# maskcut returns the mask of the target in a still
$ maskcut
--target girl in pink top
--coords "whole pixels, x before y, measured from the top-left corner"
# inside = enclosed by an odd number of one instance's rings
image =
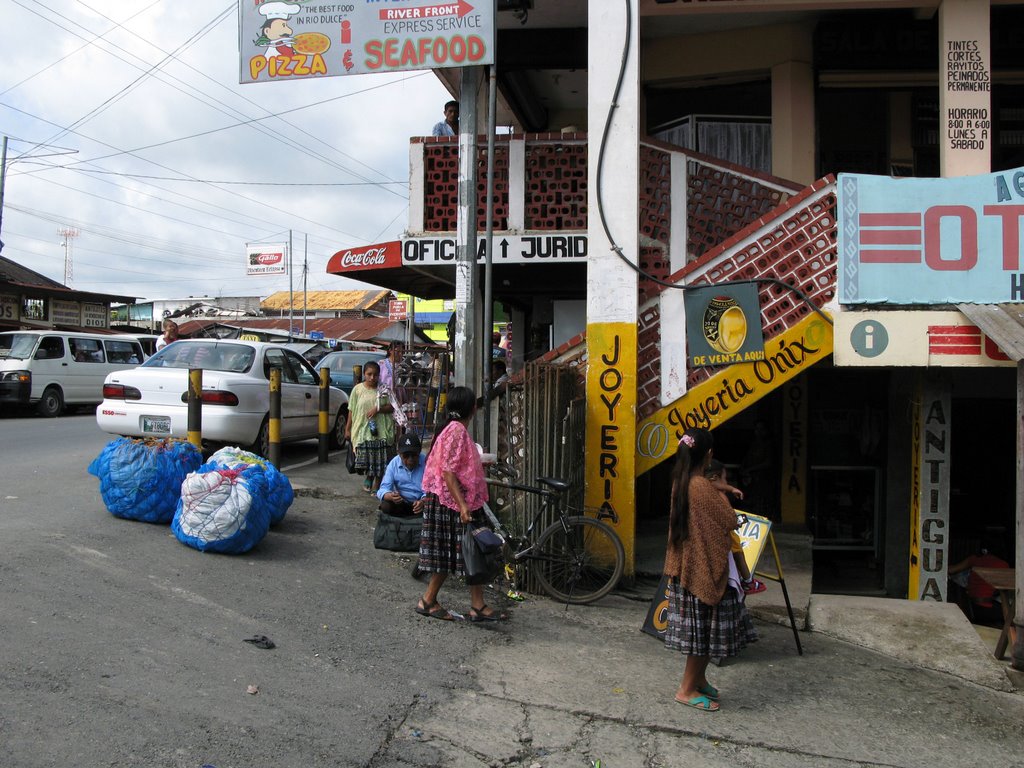
[[[456,387],[448,392],[446,420],[436,432],[426,463],[422,487],[426,494],[418,566],[419,571],[431,573],[427,589],[415,608],[417,613],[442,620],[452,620],[453,615],[437,602],[437,596],[448,574],[464,575],[465,569],[461,549],[461,540],[465,525],[474,520],[482,519],[482,507],[489,497],[479,452],[467,429],[476,410],[476,394],[468,387]],[[508,618],[485,605],[483,597],[483,585],[471,585],[470,589],[471,607],[466,617],[473,622],[495,621]]]

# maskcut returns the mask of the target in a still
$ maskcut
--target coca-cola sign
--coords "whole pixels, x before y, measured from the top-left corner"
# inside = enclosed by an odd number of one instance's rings
[[[332,273],[360,270],[385,268],[401,266],[400,246],[397,241],[343,250],[339,251],[332,256],[327,266],[327,272]]]
[[[386,250],[383,246],[379,248],[371,248],[361,252],[346,251],[341,258],[341,265],[344,267],[356,267],[383,266],[386,262]]]

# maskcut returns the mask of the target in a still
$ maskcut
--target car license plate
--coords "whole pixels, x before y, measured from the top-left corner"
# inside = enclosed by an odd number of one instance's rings
[[[170,417],[154,416],[142,416],[142,431],[146,433],[167,434],[171,434],[171,421]]]

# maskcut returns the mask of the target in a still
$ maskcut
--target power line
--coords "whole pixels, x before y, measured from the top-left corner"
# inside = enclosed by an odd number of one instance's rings
[[[205,105],[235,119],[240,116],[246,120],[239,125],[250,125],[254,129],[287,146],[299,152],[315,158],[339,170],[366,181],[371,180],[336,162],[285,135],[272,131],[268,128],[252,121],[245,115],[237,110],[228,108],[209,94],[164,71],[161,77],[155,77],[176,90],[199,101]],[[127,94],[151,74],[160,69],[163,64],[172,59],[191,69],[195,69],[182,60],[173,52],[168,52],[123,26],[106,15],[94,10],[84,3],[80,4],[92,10],[154,48],[164,54],[164,58],[157,65],[151,65],[143,59],[124,48],[108,40],[102,42],[146,64],[149,69],[145,70],[122,56],[106,51],[107,53],[127,64],[143,71],[143,75],[82,118],[64,130],[70,130],[77,126],[81,125]],[[201,28],[202,32],[193,36],[180,47],[178,51],[183,51],[192,45],[208,33],[227,16],[234,7],[233,3],[209,24]],[[49,18],[41,17],[50,23],[81,39],[86,39],[74,30],[67,27]],[[73,24],[78,23],[65,15],[50,8],[38,1],[37,5],[62,18]],[[167,77],[196,93],[187,92],[176,86],[172,82],[168,82]],[[346,157],[350,157],[323,141],[317,140]],[[264,119],[277,116],[264,108],[267,115]],[[296,129],[301,130],[296,126],[281,119],[284,123]],[[383,190],[392,194],[397,194],[392,189]],[[197,93],[211,101],[206,101],[195,94]],[[25,7],[19,0],[12,1]],[[92,162],[89,160],[82,160],[81,163]],[[206,78],[213,79],[200,72]],[[366,164],[356,161],[368,168]],[[371,168],[374,172],[384,174]],[[95,160],[104,158],[92,158]]]
[[[228,88],[221,82],[172,53],[173,58],[181,64],[189,69],[252,106],[263,111],[266,115],[278,117],[282,123],[300,134],[304,132],[304,128],[281,118],[262,105]],[[98,10],[91,7],[82,0],[77,0],[80,4],[107,19],[130,34],[152,46],[162,52],[167,52],[160,47]],[[318,137],[312,136],[312,138],[341,156],[353,161],[374,172],[386,177],[384,173],[348,154]],[[327,160],[323,155],[317,153],[317,156]],[[244,117],[248,117],[237,110],[235,111]]]
[[[157,176],[149,175],[81,168],[82,169],[68,169],[91,174],[120,176],[125,178],[158,180],[191,183],[254,186],[292,187],[341,187],[364,186],[380,186],[385,184],[400,185],[408,185],[408,181],[398,181],[376,182],[371,181],[357,182],[275,182],[196,179],[185,179],[178,177]]]
[[[279,207],[280,212],[293,217],[299,220],[339,232],[347,237],[358,237],[339,229],[312,220],[291,211],[284,210]],[[211,188],[216,189],[225,193],[265,207],[265,201],[256,199],[227,189],[222,189],[215,184],[207,183]],[[26,115],[42,122],[55,125],[53,122],[15,107],[0,102],[0,105]],[[166,170],[176,173],[183,173],[170,167],[157,162],[137,155],[133,155],[139,159]],[[71,131],[99,144],[116,149],[113,145],[98,139],[86,136],[76,131]],[[53,166],[54,169],[58,168],[72,170],[77,170],[71,167],[72,164],[67,166]],[[20,174],[11,174],[15,176],[32,175],[36,172],[21,172]],[[137,150],[130,150],[123,152],[119,152],[115,154],[130,154]],[[190,178],[196,178],[186,174],[182,174]],[[91,161],[80,161],[83,162],[93,162]]]
[[[78,126],[83,125],[111,105],[123,98],[162,66],[171,56],[167,55],[159,62],[150,66],[136,79],[70,125],[65,127],[49,140],[29,149],[24,155],[29,155],[32,151],[40,146],[54,142]],[[201,33],[190,38],[180,47],[181,51],[192,45],[212,30],[217,23],[227,17],[236,4],[232,3],[223,11],[218,14],[209,24],[204,26]],[[48,11],[75,24],[70,18],[48,7],[36,0],[36,6],[44,8]],[[66,28],[51,19],[40,17],[78,37],[83,38],[78,33]],[[20,0],[11,0],[18,5],[27,8]],[[103,41],[110,45],[109,41]]]
[[[91,40],[87,40],[83,45],[78,47],[39,70],[0,92],[0,96],[12,91],[48,70],[64,61],[93,44],[96,40],[104,38],[106,34],[113,30],[107,30],[107,32],[94,36]],[[130,21],[141,15],[154,6],[159,4],[163,0],[155,0],[151,4],[133,14],[125,21]]]

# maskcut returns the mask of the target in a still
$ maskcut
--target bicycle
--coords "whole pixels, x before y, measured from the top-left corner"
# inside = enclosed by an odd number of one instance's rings
[[[486,504],[483,509],[495,530],[505,541],[503,552],[506,565],[512,569],[512,589],[515,590],[515,565],[526,562],[543,590],[553,598],[567,604],[589,604],[605,596],[616,586],[623,573],[625,558],[623,545],[615,531],[603,519],[619,522],[613,510],[598,512],[598,517],[568,514],[561,496],[570,487],[567,482],[558,478],[537,477],[538,487],[491,477],[487,480],[488,484],[535,494],[541,497],[542,503],[522,537],[516,536],[504,527]],[[535,536],[535,529],[544,514],[557,513],[557,519]]]

